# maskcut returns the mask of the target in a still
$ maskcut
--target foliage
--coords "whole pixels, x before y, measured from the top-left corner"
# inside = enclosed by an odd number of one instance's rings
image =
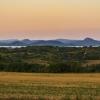
[[[83,66],[83,64],[85,61],[86,60],[100,60],[100,47],[78,47],[80,48],[72,47],[61,47],[43,46],[29,46],[31,47],[14,48],[16,49],[8,48],[0,48],[0,71],[18,72],[42,72],[49,73],[47,72],[58,73],[75,72],[100,72],[100,64],[97,64],[89,66]]]

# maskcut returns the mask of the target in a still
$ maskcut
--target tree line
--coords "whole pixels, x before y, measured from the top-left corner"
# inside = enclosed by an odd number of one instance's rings
[[[34,64],[23,63],[19,62],[21,63],[17,63],[3,64],[5,63],[1,64],[0,65],[0,71],[13,72],[28,72],[43,73],[96,73],[100,72],[100,64],[88,66],[84,67],[74,63],[74,64],[59,63],[51,64],[48,65]]]

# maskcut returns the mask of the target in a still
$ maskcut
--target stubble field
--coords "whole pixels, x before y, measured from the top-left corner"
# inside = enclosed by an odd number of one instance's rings
[[[58,74],[40,73],[14,73],[0,72],[0,100],[100,100],[100,74]]]

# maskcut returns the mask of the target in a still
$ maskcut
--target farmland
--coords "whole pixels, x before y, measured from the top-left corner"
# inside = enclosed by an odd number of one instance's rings
[[[4,99],[13,100],[49,100],[100,100],[100,74],[64,74],[40,73],[22,73],[0,72],[0,100],[6,100]]]
[[[61,47],[41,46],[29,46],[31,47],[13,48],[15,49],[9,48],[0,48],[0,100],[100,100],[100,47],[78,47],[80,48],[72,47]]]

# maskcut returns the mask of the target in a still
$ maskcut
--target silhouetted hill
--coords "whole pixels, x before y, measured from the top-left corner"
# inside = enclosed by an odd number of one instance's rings
[[[12,39],[10,40],[0,40],[0,46],[100,46],[100,41],[92,39],[93,38],[87,38],[89,37],[85,38],[84,40],[76,40],[62,39],[48,40],[32,40],[28,39],[20,40],[15,40],[17,39],[13,40]]]

